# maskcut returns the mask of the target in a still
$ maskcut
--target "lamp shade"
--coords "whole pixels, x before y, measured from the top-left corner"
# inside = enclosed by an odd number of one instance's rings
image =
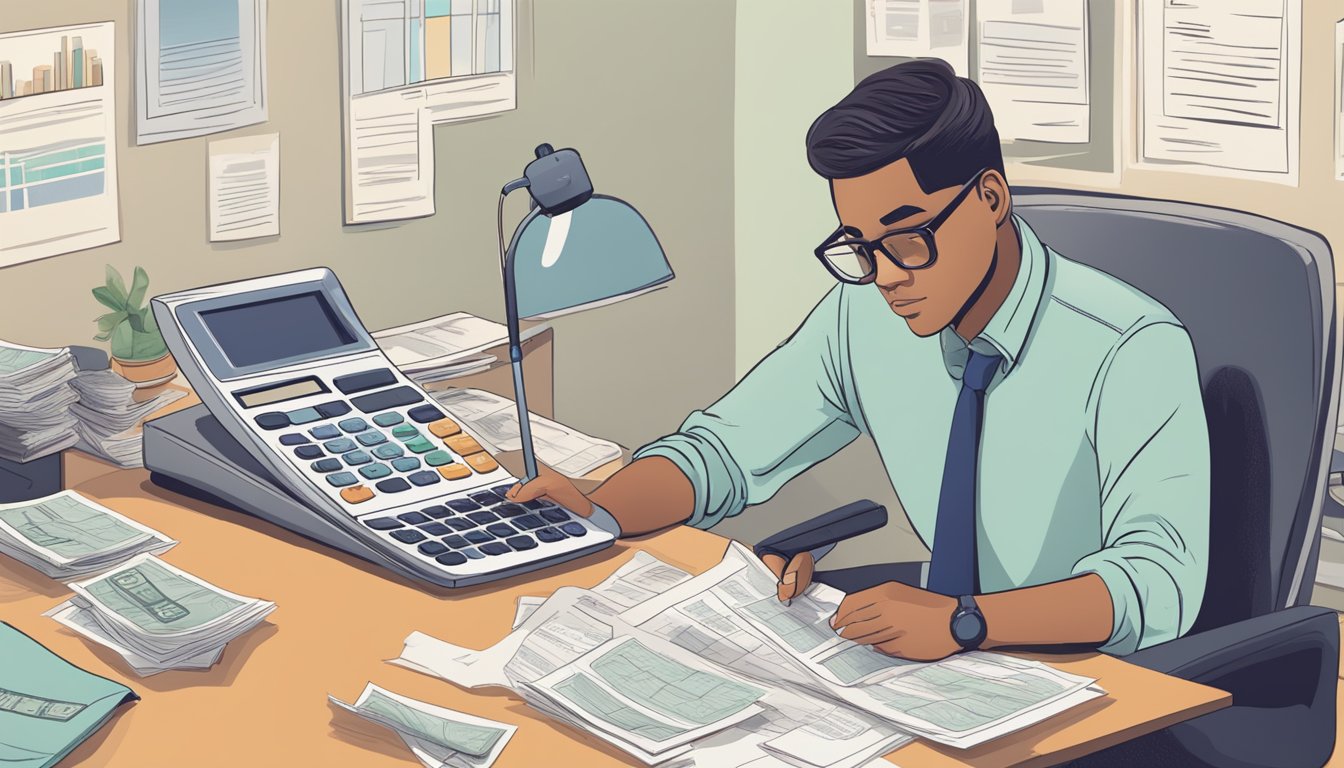
[[[602,304],[646,291],[672,280],[674,275],[664,252],[648,223],[634,208],[617,198],[596,194],[581,205],[566,213],[548,216],[535,208],[517,229],[511,249],[519,317],[552,315]]]

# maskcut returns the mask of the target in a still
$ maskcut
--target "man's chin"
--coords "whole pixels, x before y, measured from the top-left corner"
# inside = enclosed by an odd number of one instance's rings
[[[915,312],[900,316],[904,319],[912,332],[919,337],[928,337],[937,335],[947,323],[938,323],[926,317],[921,312]]]

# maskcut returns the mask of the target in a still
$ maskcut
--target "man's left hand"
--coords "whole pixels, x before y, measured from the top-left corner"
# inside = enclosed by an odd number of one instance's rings
[[[868,645],[885,654],[918,661],[938,660],[959,651],[960,647],[951,635],[950,622],[958,601],[954,598],[895,582],[887,582],[866,590],[848,595],[841,603],[830,623],[841,636],[861,644]]]

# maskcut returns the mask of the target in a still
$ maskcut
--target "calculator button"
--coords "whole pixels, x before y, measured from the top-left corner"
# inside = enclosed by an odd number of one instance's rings
[[[481,559],[485,556],[477,549],[473,547],[460,550],[460,553],[472,559]]]
[[[308,444],[310,445],[302,445],[295,448],[294,452],[297,457],[301,459],[308,460],[316,459],[325,455],[319,446]]]
[[[537,547],[537,541],[530,536],[524,535],[519,535],[505,540],[505,542],[517,551],[523,551],[533,549]]]
[[[404,419],[400,413],[393,411],[380,413],[372,417],[372,421],[379,427],[391,427],[401,423]]]
[[[444,520],[444,523],[454,530],[459,532],[473,529],[477,525],[474,522],[460,518],[453,518]]]
[[[422,424],[436,421],[445,418],[441,410],[432,404],[425,404],[411,409],[407,412],[407,416],[414,421]]]
[[[478,453],[473,455],[465,456],[464,461],[476,471],[483,474],[487,474],[496,470],[500,467],[495,460],[486,453]]]
[[[474,544],[479,544],[494,540],[495,536],[487,531],[481,530],[471,530],[464,533],[464,538],[468,541]]]
[[[327,440],[338,437],[340,433],[336,426],[329,424],[324,424],[310,428],[309,433],[315,438],[321,440]]]
[[[299,425],[316,421],[322,418],[322,415],[314,408],[309,407],[295,410],[287,413],[290,423],[294,425]]]
[[[346,464],[352,466],[367,464],[372,460],[368,453],[359,450],[345,453],[342,457]]]
[[[355,475],[348,472],[338,472],[333,474],[329,474],[325,476],[328,483],[335,487],[342,487],[356,484],[358,481]]]
[[[442,519],[450,516],[454,514],[453,512],[443,505],[436,505],[421,509],[420,512],[433,519]]]
[[[507,497],[508,491],[512,489],[517,483],[506,483],[499,485],[493,486],[490,490],[498,495],[502,497]]]
[[[434,472],[426,470],[418,472],[408,475],[407,479],[413,484],[417,486],[426,486],[431,485],[440,481],[440,476]]]
[[[449,551],[448,547],[437,541],[426,541],[417,548],[422,554],[433,557]]]
[[[356,449],[356,444],[351,440],[347,438],[339,438],[324,442],[323,445],[329,452],[336,454],[346,453]]]
[[[434,450],[434,445],[423,437],[419,437],[410,441],[405,444],[405,448],[413,453],[420,454]]]
[[[373,454],[380,459],[389,460],[398,458],[402,456],[404,452],[400,446],[395,444],[388,443],[377,446],[373,451]]]
[[[424,398],[418,390],[409,386],[400,386],[352,398],[351,402],[357,409],[366,414],[379,412],[392,408],[421,402]]]
[[[298,433],[291,433],[280,436],[280,441],[281,445],[288,446],[302,445],[310,442],[306,436]]]
[[[463,513],[473,511],[480,509],[480,505],[470,499],[456,499],[445,502],[445,505],[454,511]]]
[[[472,473],[470,469],[464,465],[455,463],[439,467],[438,470],[443,477],[447,480],[457,480],[469,477]]]
[[[492,508],[492,511],[503,518],[510,518],[528,514],[528,510],[524,507],[520,505],[512,503],[504,503]]]
[[[461,553],[457,552],[447,552],[435,558],[438,563],[449,566],[454,566],[461,565],[467,562],[467,557]]]
[[[443,418],[428,425],[429,432],[437,437],[442,438],[446,438],[461,432],[461,428],[453,419]]]
[[[502,502],[504,500],[495,493],[488,491],[480,491],[482,492],[473,493],[469,495],[473,501],[484,506],[491,506]]]
[[[487,531],[500,538],[505,538],[516,535],[519,532],[506,523],[495,523],[486,527]]]
[[[429,536],[442,536],[451,534],[452,530],[447,526],[441,523],[435,522],[431,522],[418,527]]]
[[[383,368],[339,376],[333,379],[333,386],[343,394],[350,394],[368,390],[396,383],[396,378],[390,369]]]
[[[436,467],[448,464],[453,463],[454,459],[448,452],[440,450],[436,450],[427,454],[424,458],[425,463],[432,467]]]
[[[403,478],[397,477],[391,477],[380,481],[376,484],[376,488],[380,491],[387,493],[396,493],[404,491],[412,487]]]
[[[310,466],[313,471],[324,474],[337,471],[343,468],[339,460],[332,458],[326,458],[313,462]]]
[[[340,493],[341,496],[347,503],[356,504],[372,499],[375,495],[373,491],[367,487],[362,485],[358,485],[350,487],[343,488]]]
[[[363,418],[355,417],[340,421],[338,425],[340,429],[347,433],[356,433],[361,432],[369,428],[368,423]]]
[[[476,523],[481,524],[492,523],[498,521],[499,517],[490,511],[477,511],[479,512],[468,513],[466,517]]]
[[[555,506],[549,502],[542,499],[534,499],[534,500],[522,502],[522,505],[533,511],[541,510],[550,507]]]
[[[408,472],[416,470],[420,467],[420,460],[416,457],[403,457],[392,460],[393,468],[400,472]]]
[[[325,418],[336,418],[349,413],[351,409],[350,405],[342,400],[335,400],[315,406],[317,411]]]
[[[397,515],[397,519],[410,524],[417,525],[423,523],[428,522],[429,518],[419,512],[411,511]]]
[[[551,523],[563,523],[569,521],[569,516],[565,511],[558,508],[548,508],[540,511],[540,516]]]
[[[254,420],[257,425],[266,430],[273,430],[283,428],[291,425],[288,415],[282,412],[268,412],[257,415]]]
[[[559,526],[562,531],[570,536],[579,537],[585,536],[588,530],[578,522],[569,522]]]
[[[535,530],[534,534],[541,542],[548,543],[556,542],[564,539],[566,535],[557,529],[550,527]]]
[[[484,450],[480,444],[473,438],[468,435],[462,434],[444,440],[445,444],[456,453],[460,455],[465,456],[480,452]]]
[[[446,545],[454,549],[461,549],[470,545],[467,539],[460,535],[453,534],[444,537],[442,540]]]
[[[403,523],[395,518],[387,517],[382,517],[371,519],[365,519],[364,523],[371,528],[375,530],[388,530],[403,527]]]
[[[479,547],[479,550],[489,555],[500,555],[505,554],[511,551],[509,547],[502,542],[495,541],[484,544]]]
[[[530,514],[515,518],[511,521],[514,526],[520,530],[530,530],[546,526],[546,523],[536,516]]]
[[[392,435],[403,441],[407,441],[420,436],[420,432],[414,425],[408,424],[399,424],[391,430]]]
[[[374,430],[367,430],[356,435],[356,440],[363,446],[369,447],[385,443],[388,439],[380,431]]]
[[[367,479],[374,480],[389,476],[392,471],[386,464],[376,463],[360,467],[359,474]]]
[[[406,544],[413,544],[418,543],[426,539],[425,535],[413,529],[401,529],[392,531],[390,535],[397,540]]]

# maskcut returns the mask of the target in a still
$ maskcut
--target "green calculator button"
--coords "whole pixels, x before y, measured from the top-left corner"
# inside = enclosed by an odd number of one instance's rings
[[[401,446],[393,443],[384,443],[374,448],[372,452],[377,457],[381,459],[388,460],[395,459],[402,456],[404,452]]]
[[[422,454],[434,450],[434,445],[428,440],[422,437],[418,437],[407,442],[405,446],[407,450],[417,454]]]
[[[394,436],[404,441],[408,441],[419,436],[419,431],[413,424],[401,424],[394,427],[391,431]]]
[[[381,427],[391,427],[398,424],[401,424],[404,420],[403,416],[398,412],[392,411],[375,415],[372,420],[375,424]]]
[[[364,466],[360,468],[359,472],[364,478],[372,480],[382,478],[391,475],[392,471],[386,464],[376,463]]]
[[[407,472],[415,470],[420,467],[420,460],[415,457],[404,457],[393,460],[392,464],[395,469],[400,472]]]
[[[436,450],[427,454],[424,458],[425,463],[431,467],[436,467],[452,463],[454,459],[448,452],[440,450]]]

